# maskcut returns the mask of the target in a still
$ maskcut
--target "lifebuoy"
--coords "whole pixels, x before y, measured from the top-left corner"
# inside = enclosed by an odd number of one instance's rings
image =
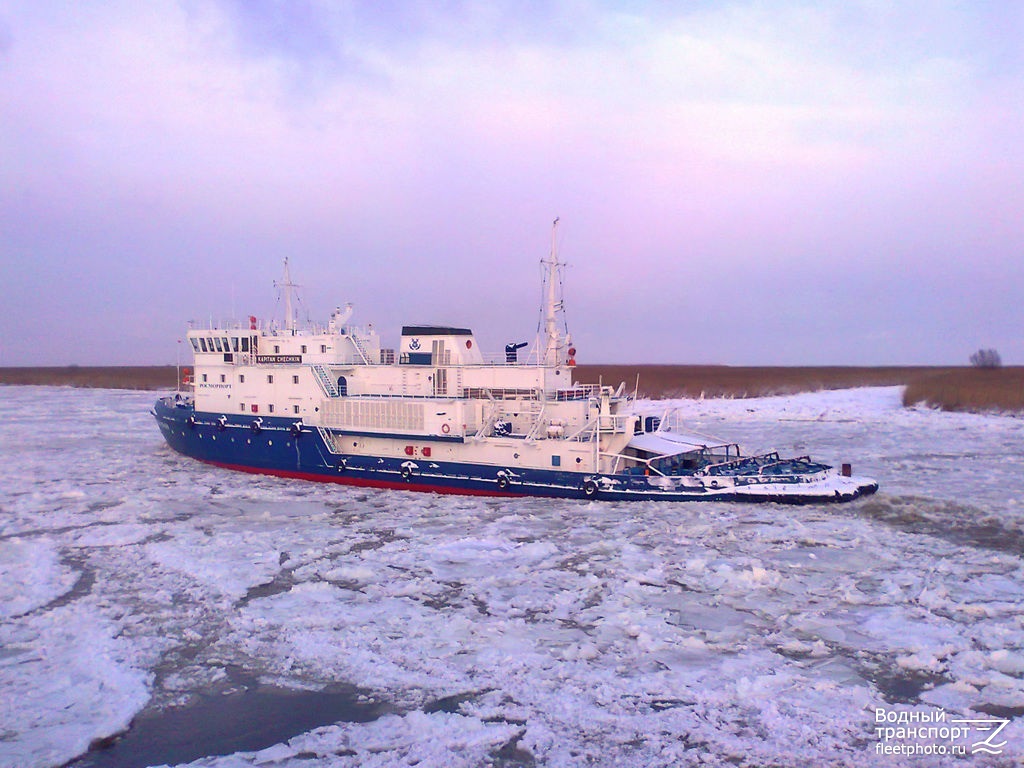
[[[593,479],[588,479],[583,483],[583,488],[585,495],[589,497],[593,497],[596,493],[598,489],[597,483]]]
[[[509,486],[509,479],[504,475],[498,476],[497,483],[499,489],[504,490]]]
[[[446,435],[450,433],[450,428],[449,424],[445,423],[441,425],[441,429],[442,433]]]

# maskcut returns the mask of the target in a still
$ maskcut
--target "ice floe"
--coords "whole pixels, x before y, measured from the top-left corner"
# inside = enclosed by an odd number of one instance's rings
[[[879,708],[915,724],[940,712],[949,720],[1007,719],[1000,755],[975,755],[976,762],[1007,766],[1024,757],[1024,419],[901,408],[898,387],[742,400],[680,401],[692,427],[758,449],[805,452],[830,463],[847,462],[881,482],[880,494],[848,505],[817,507],[497,500],[372,491],[259,477],[207,467],[169,452],[149,416],[149,393],[10,386],[0,401],[0,436],[7,480],[0,494],[0,765],[59,766],[127,728],[137,714],[187,710],[191,701],[260,684],[301,693],[347,684],[380,705],[372,720],[308,724],[262,748],[196,757],[193,766],[540,765],[881,765],[879,745],[930,746],[932,751],[890,764],[962,765],[941,739],[882,738],[876,727]],[[979,725],[963,724],[972,737],[956,741],[970,753]],[[101,750],[81,764],[104,765]]]

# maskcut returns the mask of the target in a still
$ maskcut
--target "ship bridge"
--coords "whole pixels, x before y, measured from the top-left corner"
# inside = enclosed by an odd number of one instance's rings
[[[485,362],[472,331],[466,328],[430,325],[403,326],[400,349],[400,363],[410,365],[441,365],[446,366],[481,365]]]

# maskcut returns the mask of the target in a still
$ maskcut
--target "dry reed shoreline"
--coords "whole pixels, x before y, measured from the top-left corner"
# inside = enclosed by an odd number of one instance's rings
[[[880,367],[752,367],[677,365],[607,365],[591,364],[578,366],[576,380],[618,386],[621,382],[644,398],[749,397],[871,386],[905,386],[904,405],[922,403],[947,410],[1024,412],[1024,366],[993,369],[906,366]],[[66,366],[62,367],[0,367],[0,385],[41,385],[140,390],[169,390],[175,388],[176,366],[95,367]]]
[[[961,368],[921,378],[908,383],[903,396],[904,405],[914,405],[920,403],[952,411],[981,412],[994,411],[1024,413],[1024,367],[1004,367],[995,369]]]

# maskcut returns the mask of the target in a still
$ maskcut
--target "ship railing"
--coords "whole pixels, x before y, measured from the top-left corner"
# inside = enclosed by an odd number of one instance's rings
[[[331,376],[324,365],[320,364],[314,364],[310,366],[314,373],[321,387],[329,397],[336,398],[340,396],[340,391],[333,380]]]
[[[648,419],[652,417],[658,421],[653,433],[681,434],[691,437],[703,438],[708,446],[726,448],[736,445],[720,437],[692,429],[688,425],[683,414],[676,408],[670,407],[659,412],[661,416],[654,416],[650,410],[636,410],[633,415],[641,416],[641,425],[645,425]]]
[[[736,458],[709,465],[703,470],[703,474],[718,476],[751,473],[761,474],[764,467],[780,463],[781,459],[777,452],[771,452],[763,454],[743,457],[739,455],[739,445],[726,446],[727,452],[731,448],[736,448]]]
[[[342,453],[338,449],[333,436],[328,429],[321,426],[316,427],[316,428],[329,452],[335,455]]]
[[[593,434],[619,434],[624,433],[631,428],[635,416],[631,414],[600,414],[596,418],[588,420],[575,432],[567,436],[565,440],[586,441],[593,439]]]
[[[539,409],[536,413],[532,414],[532,426],[525,436],[526,442],[532,442],[536,441],[539,430],[541,426],[546,408],[546,405],[542,401]]]
[[[240,320],[235,318],[227,319],[213,320],[211,317],[208,322],[204,323],[196,321],[189,321],[188,326],[189,330],[202,331],[228,331],[251,330],[249,322]]]
[[[499,418],[504,415],[504,409],[500,402],[494,398],[489,391],[483,390],[490,401],[483,416],[480,426],[473,435],[473,440],[480,440],[490,435]]]
[[[593,440],[598,428],[598,422],[595,420],[588,420],[577,430],[563,438],[567,441],[582,442],[589,442]]]
[[[594,439],[597,434],[623,434],[632,423],[633,415],[627,415],[605,414],[589,420],[582,425],[579,429],[565,437],[566,441],[588,442]]]
[[[799,457],[784,459],[767,463],[760,468],[759,475],[778,476],[811,474],[829,469],[829,465],[814,461],[807,455]]]
[[[348,337],[352,342],[364,365],[370,365],[370,359],[361,341],[357,335],[353,333]]]
[[[431,392],[412,392],[402,389],[387,394],[377,393],[366,393],[349,396],[369,398],[373,397],[386,398],[402,397],[434,399],[484,399],[498,401],[535,402],[539,401],[558,402],[590,399],[593,391],[582,387],[569,390],[560,390],[553,394],[537,388],[467,387],[462,387],[454,390],[456,394],[442,395]]]
[[[497,423],[511,412],[528,418],[530,422],[530,427],[525,434],[519,433],[525,440],[531,442],[536,440],[542,421],[542,417],[547,405],[538,398],[509,401],[494,397],[490,390],[483,390],[481,396],[487,397],[489,401],[484,417],[479,428],[474,431],[473,439],[477,440],[493,435],[493,429]]]
[[[556,390],[550,398],[556,401],[568,401],[583,400],[598,397],[602,394],[602,386],[591,384],[578,384],[568,388]]]
[[[601,414],[599,418],[601,427],[600,428],[602,433],[625,433],[627,430],[632,432],[632,427],[636,417],[632,414]]]
[[[645,475],[655,475],[663,477],[677,477],[693,473],[691,472],[680,472],[680,464],[664,464],[665,460],[676,458],[679,454],[670,454],[662,456],[656,456],[645,458],[617,453],[601,452],[600,457],[614,460],[610,474],[616,474],[620,473],[620,465],[627,462],[632,462],[634,466],[623,468],[621,471],[629,473],[641,473]]]
[[[462,399],[478,399],[520,401],[539,400],[542,396],[542,391],[535,388],[510,388],[488,387],[464,387],[460,390]]]
[[[599,457],[603,459],[610,459],[614,460],[609,474],[618,474],[619,470],[620,464],[627,461],[637,462],[637,466],[643,465],[646,470],[655,472],[660,475],[664,474],[650,465],[650,460],[645,460],[635,456],[628,456],[620,453],[600,452]]]
[[[399,390],[391,393],[350,393],[344,397],[350,400],[369,400],[392,401],[401,399],[405,399],[419,401],[450,401],[464,399],[453,395],[436,394],[432,392],[409,393],[403,390]]]
[[[605,458],[614,459],[612,473],[618,473],[621,462],[633,462],[635,466],[623,471],[640,472],[647,475],[657,475],[665,477],[676,477],[686,475],[708,475],[717,476],[738,474],[759,465],[752,464],[752,456],[711,464],[701,464],[713,456],[713,448],[705,448],[690,451],[650,456],[645,457],[606,452],[599,454]],[[733,444],[729,446],[717,446],[728,450],[738,449],[737,445]],[[761,468],[767,469],[775,464],[767,464]],[[786,460],[774,463],[784,465]]]

